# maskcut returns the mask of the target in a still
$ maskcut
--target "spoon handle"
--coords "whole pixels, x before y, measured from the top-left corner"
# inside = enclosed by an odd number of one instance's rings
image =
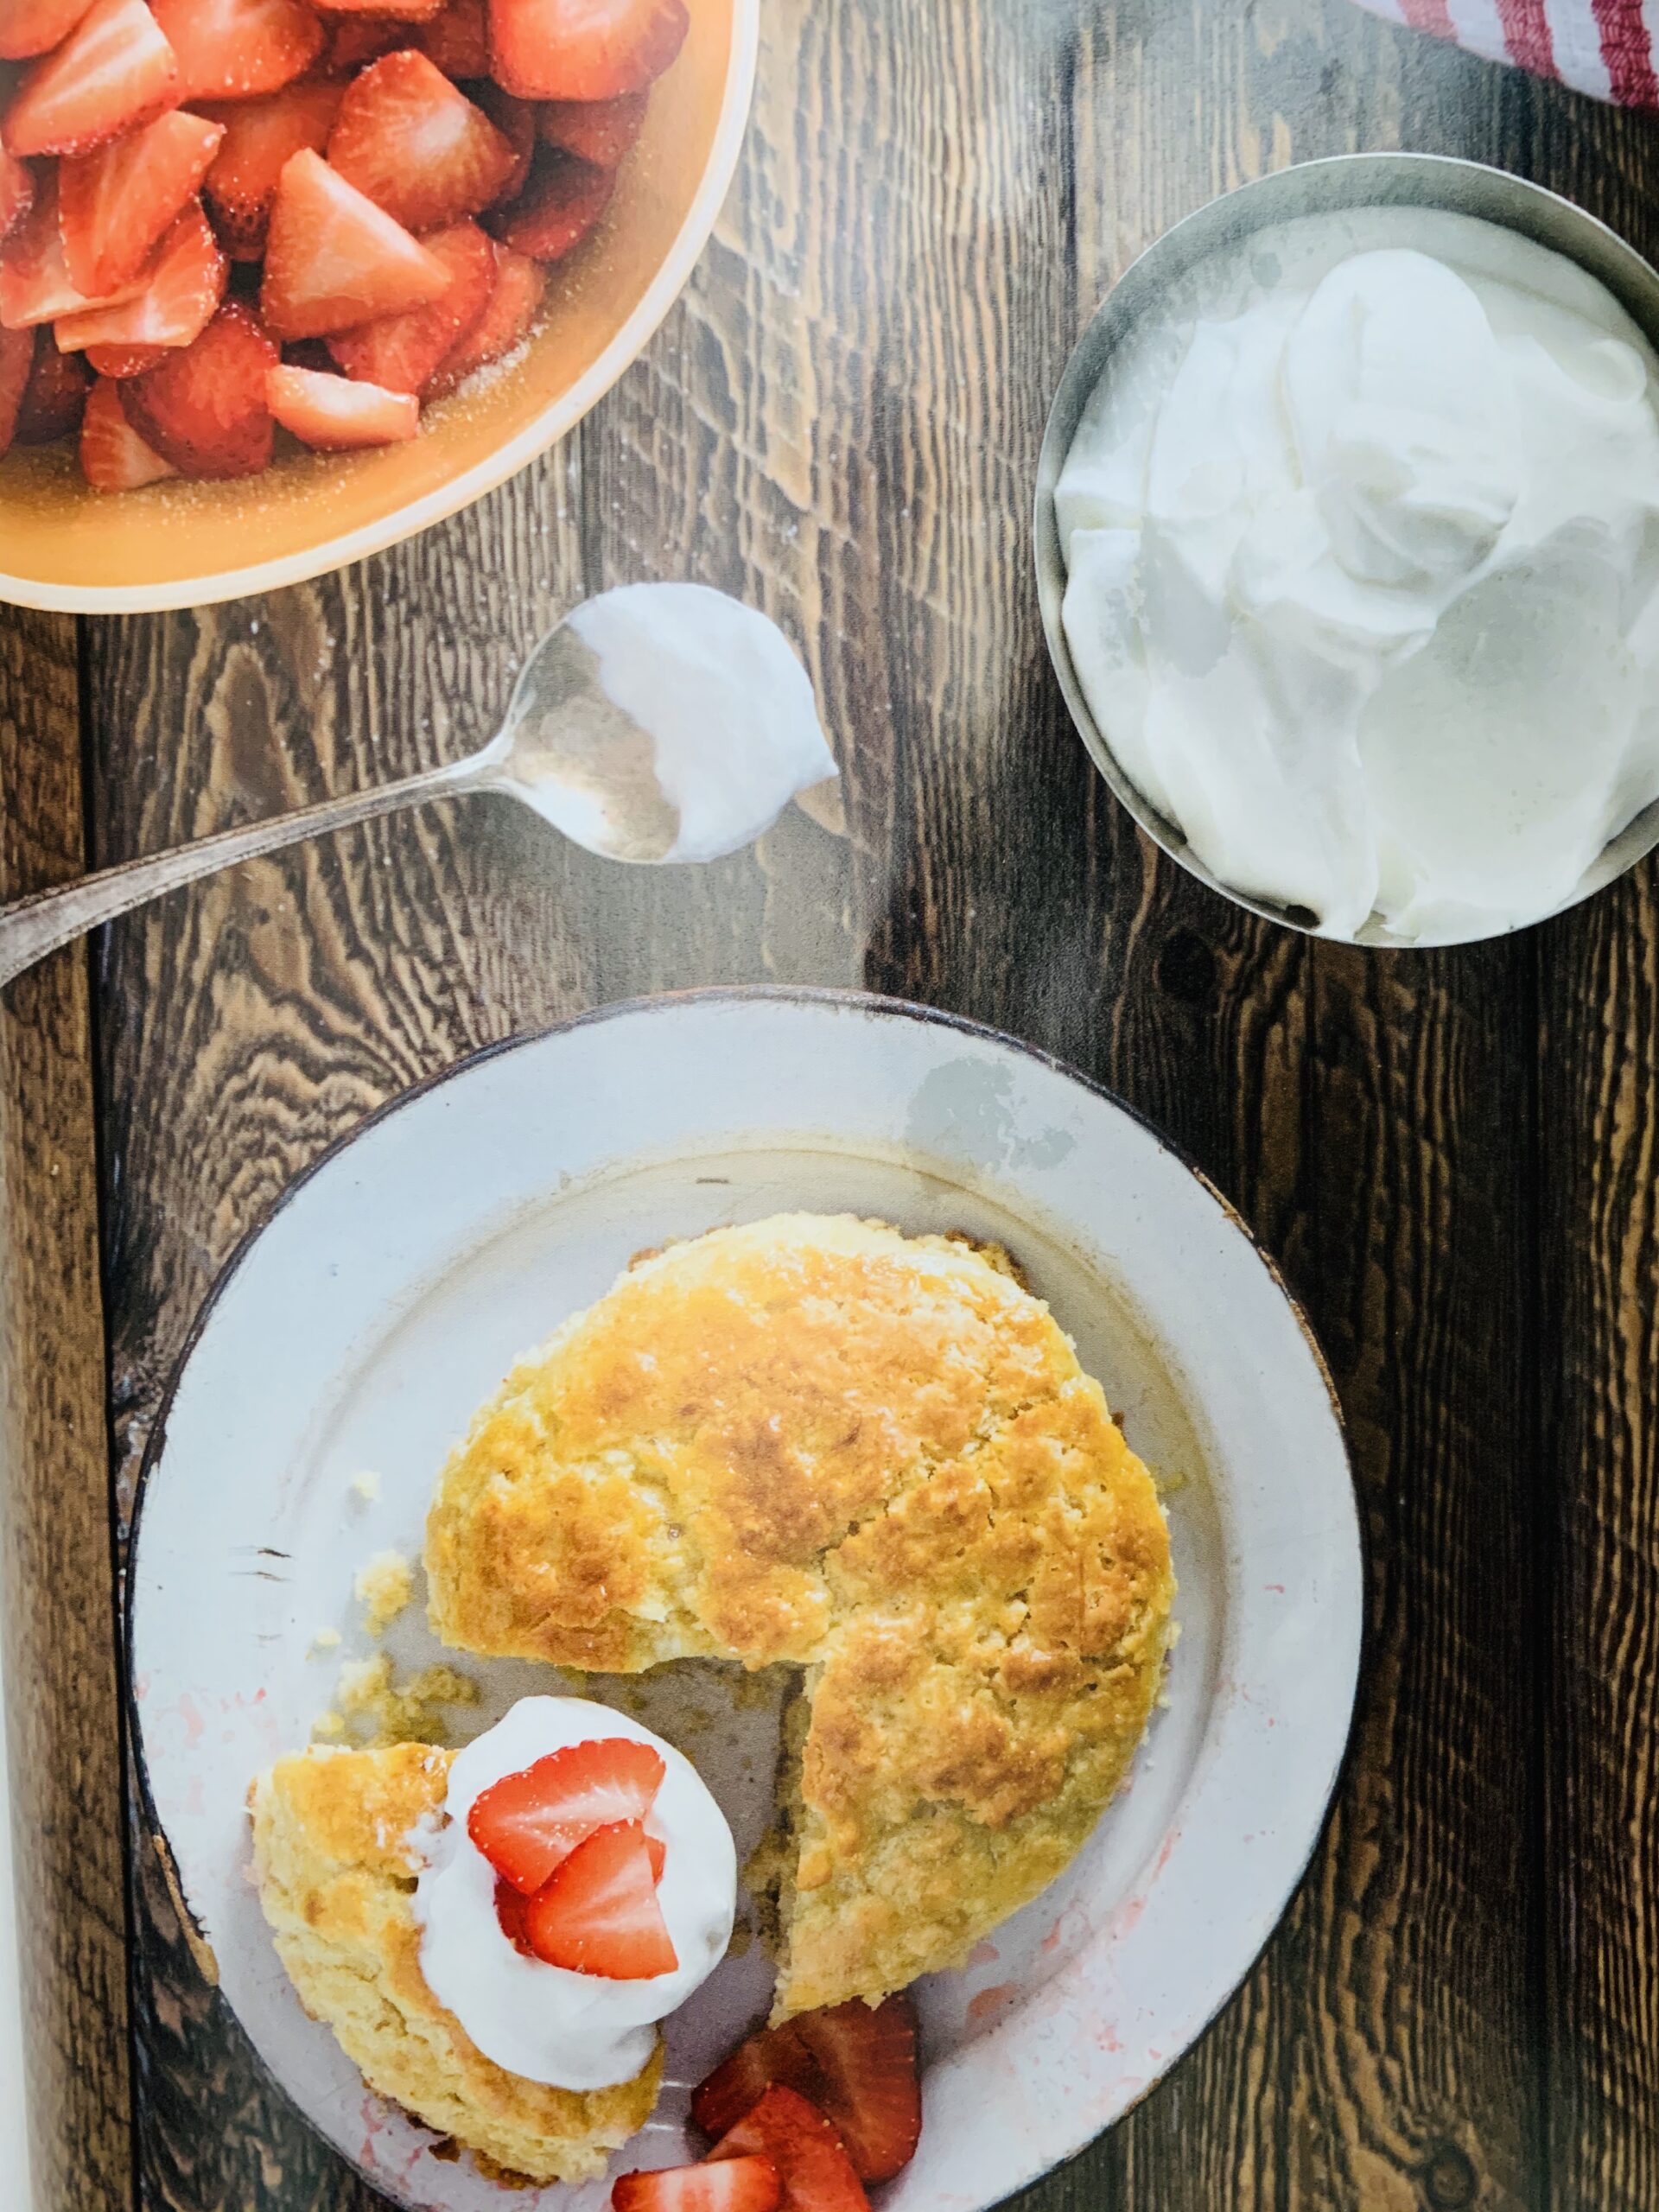
[[[369,791],[325,801],[270,819],[218,833],[189,845],[129,861],[0,907],[0,985],[74,938],[170,890],[189,884],[237,861],[265,855],[317,835],[388,814],[425,798],[481,787],[493,781],[491,767],[478,755],[421,772]]]

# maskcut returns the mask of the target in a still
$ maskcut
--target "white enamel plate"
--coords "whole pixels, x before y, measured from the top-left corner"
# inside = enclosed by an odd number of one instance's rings
[[[248,1881],[247,1783],[276,1754],[304,1746],[346,1662],[367,1652],[353,1581],[378,1552],[418,1554],[426,1505],[446,1452],[515,1357],[602,1291],[641,1248],[782,1210],[858,1211],[915,1230],[960,1230],[1005,1243],[1069,1332],[1164,1489],[1181,1588],[1168,1689],[1127,1788],[1065,1877],[982,1945],[967,1968],[923,1985],[926,2119],[918,2157],[887,2195],[893,2212],[980,2212],[1076,2151],[1127,2110],[1192,2043],[1246,1972],[1284,1909],[1313,1847],[1347,1742],[1360,1646],[1361,1560],[1349,1465],[1326,1376],[1304,1324],[1250,1237],[1205,1182],[1127,1109],[1060,1066],[992,1033],[890,1002],[833,995],[718,992],[621,1008],[476,1059],[380,1116],[301,1182],[224,1276],[188,1349],[147,1466],[131,1583],[132,1685],[145,1783],[189,1912],[217,1958],[223,1992],[272,2074],[315,2126],[393,2199],[453,2212],[600,2212],[607,2185],[506,2195],[372,2094],[288,1987]],[[675,1669],[639,1686],[603,1685],[694,1757],[748,1848],[768,1815],[776,1714],[714,1669]],[[670,2027],[669,2090],[620,2169],[696,2155],[684,2131],[685,2091],[765,2008],[767,1969],[755,1946],[728,1961]],[[453,1711],[453,1737],[464,1739],[549,1671],[461,1660],[483,1702]],[[416,1606],[387,1639],[400,1673],[441,1657]]]

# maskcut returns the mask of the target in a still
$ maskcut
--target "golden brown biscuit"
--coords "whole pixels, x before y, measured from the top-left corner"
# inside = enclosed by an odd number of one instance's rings
[[[444,1470],[429,1520],[426,1556],[435,1630],[466,1651],[625,1672],[696,1654],[804,1670],[785,1752],[779,1830],[750,1871],[777,1904],[778,2016],[893,1988],[963,1959],[976,1941],[1062,1871],[1123,1778],[1160,1683],[1173,1590],[1166,1527],[1152,1484],[1050,1313],[994,1257],[951,1239],[915,1238],[849,1217],[788,1216],[710,1234],[646,1258],[509,1377]]]
[[[537,2085],[506,2072],[486,2058],[428,1987],[419,1966],[420,1933],[411,1906],[420,1863],[407,1839],[418,1821],[442,1809],[452,1753],[422,1745],[372,1750],[317,1749],[283,1760],[256,1783],[251,1794],[257,1872],[262,1904],[282,1960],[309,2015],[327,2024],[371,2087],[436,2132],[480,2154],[486,2170],[540,2182],[585,2180],[602,2171],[608,2155],[643,2125],[657,2098],[662,2053],[631,2083],[583,2094]]]

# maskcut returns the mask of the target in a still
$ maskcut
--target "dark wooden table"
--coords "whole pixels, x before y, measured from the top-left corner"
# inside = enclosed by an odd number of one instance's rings
[[[1659,2208],[1659,881],[1651,865],[1567,919],[1485,950],[1381,959],[1306,942],[1243,918],[1150,852],[1090,770],[1045,664],[1027,522],[1043,416],[1071,342],[1101,293],[1145,241],[1222,188],[1294,159],[1399,143],[1496,160],[1569,193],[1650,252],[1659,246],[1659,129],[1382,29],[1336,0],[770,0],[756,109],[739,181],[688,295],[643,359],[569,443],[450,524],[318,585],[200,613],[93,622],[0,613],[0,864],[6,894],[452,755],[488,729],[525,645],[576,597],[635,577],[695,575],[764,606],[802,645],[844,761],[844,818],[788,817],[757,851],[703,872],[620,872],[571,851],[499,801],[428,808],[235,873],[167,902],[14,985],[2,1019],[7,1546],[40,2205],[47,2212],[360,2212],[374,2200],[270,2090],[184,1941],[149,1840],[124,1813],[112,1574],[145,1431],[196,1306],[232,1246],[307,1161],[390,1096],[485,1045],[606,1000],[709,979],[849,982],[963,1010],[1065,1055],[1151,1115],[1244,1210],[1313,1313],[1346,1405],[1369,1546],[1369,1651],[1353,1752],[1323,1848],[1267,1955],[1208,2036],[1131,2118],[1031,2200],[1140,2212],[1446,2212],[1461,2206],[1618,2212]]]

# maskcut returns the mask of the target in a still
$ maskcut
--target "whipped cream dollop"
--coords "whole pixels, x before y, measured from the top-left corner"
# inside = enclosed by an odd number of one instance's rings
[[[1120,350],[1086,410],[1056,491],[1068,577],[1062,618],[1074,666],[1099,730],[1128,776],[1217,878],[1244,893],[1311,913],[1321,931],[1347,938],[1376,916],[1399,938],[1423,942],[1494,933],[1542,918],[1571,899],[1609,841],[1659,793],[1659,360],[1605,288],[1565,258],[1497,226],[1432,209],[1382,208],[1308,217],[1258,232],[1189,272]]]
[[[498,1723],[457,1754],[451,1765],[442,1822],[417,1828],[412,1841],[423,1860],[412,1909],[422,1929],[421,1967],[430,1988],[487,2057],[509,2072],[537,2082],[580,2092],[630,2081],[646,2064],[655,2046],[655,2025],[689,1999],[725,1955],[734,1918],[737,1869],[732,1834],[711,1793],[683,1756],[626,1714],[585,1699],[533,1696],[521,1700]],[[467,1833],[474,1800],[492,1785],[566,1746],[620,1736],[648,1744],[663,1757],[667,1770],[645,1825],[666,1847],[658,1898],[679,1964],[674,1972],[645,1980],[617,1980],[550,1966],[521,1953],[503,1931],[496,1912],[496,1872]]]

